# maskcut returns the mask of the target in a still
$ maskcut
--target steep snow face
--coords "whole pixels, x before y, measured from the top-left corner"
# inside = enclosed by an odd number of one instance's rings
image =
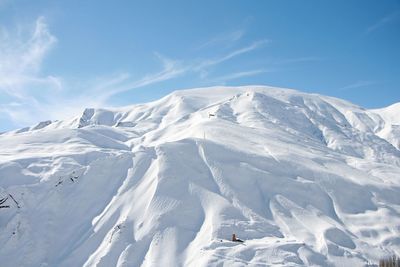
[[[400,251],[400,179],[399,122],[400,104],[379,110],[365,110],[342,100],[285,89],[251,86],[234,88],[222,87],[178,91],[155,102],[118,109],[86,109],[81,116],[64,121],[46,122],[33,127],[0,135],[0,261],[2,266],[302,266],[361,266]],[[238,243],[229,241],[233,233],[246,242]]]
[[[376,130],[377,135],[384,139],[385,139],[398,149],[400,149],[400,103],[396,103],[388,107],[380,109],[372,110],[371,109],[371,113],[381,118],[379,126]]]

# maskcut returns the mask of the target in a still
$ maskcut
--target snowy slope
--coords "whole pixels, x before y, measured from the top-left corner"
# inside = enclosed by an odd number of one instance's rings
[[[366,110],[343,100],[285,89],[256,86],[231,88],[223,87],[177,91],[155,102],[116,109],[87,109],[79,116],[66,121],[45,122],[35,126],[0,135],[0,204],[9,207],[0,208],[0,266],[297,266],[361,266],[400,251],[400,153],[399,146],[400,104],[377,110]],[[229,241],[233,233],[246,241],[242,244]]]
[[[378,115],[378,118],[381,118],[378,125],[380,125],[376,128],[376,132],[378,136],[390,142],[394,146],[398,149],[400,149],[400,103],[396,103],[388,107],[371,111],[371,113],[374,113]]]

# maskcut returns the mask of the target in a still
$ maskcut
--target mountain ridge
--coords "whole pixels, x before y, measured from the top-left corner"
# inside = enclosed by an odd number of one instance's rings
[[[86,109],[81,115],[68,120],[41,124],[21,132],[11,132],[0,135],[0,196],[10,208],[0,210],[0,242],[4,245],[0,257],[5,266],[55,266],[239,266],[248,265],[307,266],[311,265],[334,266],[366,265],[399,250],[400,200],[400,166],[399,135],[396,130],[398,105],[378,110],[366,110],[346,101],[330,97],[277,88],[258,86],[222,87],[177,91],[157,101],[116,109]],[[234,232],[245,241],[245,246],[228,241]],[[10,194],[19,202],[19,208],[11,201]]]

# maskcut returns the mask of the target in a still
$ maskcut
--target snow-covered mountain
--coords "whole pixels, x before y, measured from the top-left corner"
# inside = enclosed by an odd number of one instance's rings
[[[81,116],[64,121],[44,122],[35,126],[0,135],[0,266],[305,266],[361,266],[378,262],[379,258],[400,252],[400,103],[381,109],[367,110],[340,99],[285,89],[256,86],[241,87],[220,87],[177,91],[155,102],[116,109],[86,109]],[[246,242],[230,242],[233,233]]]

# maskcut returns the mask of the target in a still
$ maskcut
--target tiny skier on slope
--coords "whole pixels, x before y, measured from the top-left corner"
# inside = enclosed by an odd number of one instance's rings
[[[236,234],[232,234],[232,241],[234,242],[238,242],[243,243],[244,241],[240,239],[236,238]]]

